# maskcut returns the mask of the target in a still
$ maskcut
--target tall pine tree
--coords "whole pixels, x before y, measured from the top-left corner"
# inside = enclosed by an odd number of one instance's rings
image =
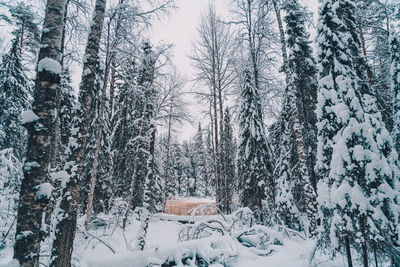
[[[253,209],[258,215],[261,220],[265,219],[261,215],[264,206],[262,202],[266,201],[266,207],[271,216],[274,211],[275,205],[275,182],[272,175],[273,170],[273,166],[271,162],[270,149],[266,137],[262,116],[259,93],[254,85],[250,72],[246,69],[244,72],[244,83],[241,88],[240,97],[241,102],[239,118],[239,134],[238,157],[238,177],[241,191],[242,191],[240,200],[243,206]]]
[[[352,266],[351,247],[357,248],[362,254],[364,266],[368,266],[368,248],[371,247],[382,252],[392,249],[398,241],[397,227],[399,215],[399,207],[396,199],[399,192],[396,180],[399,174],[396,164],[397,156],[393,150],[392,141],[379,112],[377,110],[374,97],[370,96],[364,65],[360,62],[361,54],[361,46],[355,23],[355,3],[351,0],[326,0],[321,5],[319,13],[318,38],[319,76],[317,113],[318,121],[318,145],[316,169],[321,178],[318,184],[319,201],[322,217],[321,243],[328,247],[339,249],[344,245],[349,265]]]

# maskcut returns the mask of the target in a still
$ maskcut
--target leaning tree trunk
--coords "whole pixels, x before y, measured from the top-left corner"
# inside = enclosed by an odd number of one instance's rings
[[[107,32],[106,56],[104,77],[103,79],[102,96],[100,105],[100,109],[98,117],[98,123],[99,121],[97,132],[96,134],[95,151],[91,173],[90,186],[88,196],[86,213],[85,228],[88,232],[92,213],[93,211],[93,206],[94,194],[96,183],[96,178],[97,174],[101,142],[103,130],[104,112],[107,86],[110,67],[110,22],[109,21]]]
[[[283,65],[284,72],[287,76],[288,72],[288,61],[286,40],[284,32],[283,25],[281,17],[279,4],[277,1],[279,0],[273,0],[272,3],[273,1],[274,10],[276,15],[279,31],[280,34],[281,48],[282,51]]]
[[[100,77],[98,76],[99,62],[99,47],[101,38],[101,34],[105,13],[106,0],[96,0],[95,10],[90,33],[89,34],[85,54],[86,61],[84,63],[83,72],[79,95],[79,102],[74,121],[74,126],[75,130],[69,144],[69,154],[66,169],[70,177],[62,193],[62,199],[60,205],[60,210],[59,220],[56,225],[55,234],[55,240],[53,246],[50,266],[54,267],[71,266],[71,258],[76,228],[76,223],[78,208],[78,201],[80,178],[83,168],[84,153],[90,119],[89,116],[94,94],[98,93],[95,88],[100,88]]]
[[[42,33],[34,96],[33,113],[28,113],[29,117],[25,124],[28,130],[29,135],[26,159],[24,167],[24,178],[22,181],[19,202],[16,235],[16,241],[14,249],[14,256],[22,266],[37,267],[39,263],[40,242],[43,236],[41,228],[42,217],[43,211],[47,204],[50,196],[39,192],[50,186],[49,181],[49,168],[51,161],[51,152],[54,145],[54,139],[51,135],[54,131],[56,115],[56,108],[59,85],[60,81],[61,67],[60,63],[61,55],[60,51],[63,25],[62,24],[65,5],[65,0],[48,0],[43,27],[49,30]]]

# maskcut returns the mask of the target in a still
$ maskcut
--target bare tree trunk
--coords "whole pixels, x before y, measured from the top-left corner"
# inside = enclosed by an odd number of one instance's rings
[[[220,206],[219,186],[219,170],[218,165],[219,159],[219,155],[218,148],[219,150],[218,133],[218,128],[217,109],[217,104],[216,89],[214,86],[213,97],[213,101],[214,119],[214,143],[215,141],[214,150],[214,158],[215,162],[214,163],[215,167],[215,171],[216,197],[216,202],[217,206]]]
[[[210,105],[209,110],[211,126],[210,131],[211,129],[211,141],[213,153],[213,159],[214,179],[216,191],[215,191],[217,195],[217,162],[215,144],[214,139],[213,128],[214,130],[213,124],[214,124],[213,120],[212,109],[212,101],[210,98]]]
[[[137,159],[140,147],[140,143],[136,144],[135,155],[136,162],[132,163],[134,164],[134,168],[131,179],[131,184],[128,199],[128,206],[125,213],[123,220],[123,230],[125,230],[128,217],[133,205],[133,201],[136,181],[138,168]],[[138,136],[142,136],[143,126],[143,122],[142,120],[139,130]],[[143,112],[143,114],[146,109],[147,103],[144,104]],[[143,117],[142,115],[142,119],[143,121]]]
[[[48,202],[50,196],[38,196],[37,193],[44,184],[43,183],[49,182],[49,168],[51,161],[50,155],[54,145],[54,139],[51,135],[54,131],[56,115],[57,95],[58,86],[60,82],[61,66],[59,63],[61,59],[61,54],[60,52],[63,26],[62,24],[65,5],[65,0],[48,0],[47,2],[45,18],[43,27],[49,30],[42,33],[34,96],[33,111],[36,116],[31,115],[32,119],[25,124],[28,130],[29,135],[25,165],[24,166],[24,179],[22,180],[19,201],[16,235],[16,241],[14,249],[14,256],[19,262],[21,266],[38,267],[39,263],[40,243],[44,234],[41,229],[42,218],[44,209]],[[51,67],[47,66],[49,62],[51,62]]]
[[[96,87],[100,87],[98,74],[99,62],[99,56],[98,56],[105,11],[106,0],[96,0],[95,10],[90,33],[89,34],[85,54],[86,61],[84,63],[82,79],[79,95],[79,106],[76,112],[74,124],[76,130],[73,135],[69,144],[70,152],[66,168],[70,176],[68,181],[62,193],[62,199],[60,204],[61,214],[56,226],[55,235],[55,240],[53,246],[50,267],[70,266],[74,240],[76,229],[76,223],[78,208],[78,200],[80,181],[80,177],[82,173],[85,148],[90,119],[89,116],[94,94],[96,94]]]
[[[164,178],[166,182],[167,186],[166,191],[166,195],[165,199],[168,199],[173,193],[172,194],[171,178],[172,180],[170,169],[171,165],[170,154],[171,132],[172,128],[172,98],[171,100],[171,104],[170,104],[168,120],[167,140],[166,164],[165,169]]]

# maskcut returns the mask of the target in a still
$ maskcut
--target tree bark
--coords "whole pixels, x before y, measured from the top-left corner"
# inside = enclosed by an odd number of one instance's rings
[[[274,10],[276,15],[279,31],[280,34],[281,48],[282,51],[283,65],[284,72],[287,76],[288,72],[288,61],[286,40],[284,32],[283,25],[280,13],[280,9],[278,5],[277,0],[273,0]]]
[[[103,130],[103,122],[104,118],[103,117],[105,106],[106,93],[108,81],[109,72],[110,68],[110,28],[111,20],[108,25],[107,34],[106,54],[105,69],[102,88],[102,96],[100,105],[100,109],[98,117],[98,127],[96,135],[95,150],[92,169],[91,172],[90,187],[88,195],[88,200],[87,205],[85,225],[85,230],[88,231],[89,229],[89,225],[91,217],[93,210],[93,204],[94,194],[96,183],[96,179],[100,149],[101,142]]]
[[[51,152],[54,145],[54,139],[51,135],[54,131],[56,115],[57,95],[58,86],[60,82],[61,65],[58,65],[61,59],[61,54],[62,24],[65,5],[65,0],[48,0],[47,2],[45,18],[43,27],[49,30],[42,34],[38,66],[43,59],[47,58],[56,61],[56,65],[57,69],[38,68],[35,85],[33,111],[39,118],[26,124],[29,135],[25,166],[24,167],[24,178],[22,181],[19,202],[16,235],[16,241],[14,249],[14,256],[19,262],[21,266],[38,267],[39,263],[40,243],[42,239],[43,235],[41,228],[42,217],[43,211],[47,204],[50,196],[46,197],[40,197],[36,195],[39,186],[45,182],[49,182],[49,168],[51,161]]]
[[[75,130],[73,136],[69,144],[70,155],[69,153],[66,169],[70,177],[62,193],[62,199],[60,205],[61,212],[59,220],[56,226],[55,239],[53,246],[50,267],[70,266],[74,240],[76,229],[76,224],[78,209],[78,201],[80,182],[80,178],[83,168],[84,153],[90,120],[89,116],[94,94],[96,94],[96,88],[99,84],[98,70],[99,66],[99,49],[102,29],[105,13],[106,0],[96,0],[93,20],[85,52],[85,56],[82,79],[79,95],[79,105],[76,111],[74,126]]]
[[[347,257],[348,267],[353,267],[351,253],[350,247],[350,243],[347,233],[346,233],[344,238],[345,244],[346,253]]]
[[[114,98],[115,90],[116,70],[116,64],[115,60],[116,54],[116,48],[119,43],[119,30],[121,26],[120,13],[121,12],[120,8],[123,4],[125,0],[119,0],[119,5],[117,10],[115,11],[118,11],[117,16],[117,23],[115,29],[115,39],[111,47],[111,51],[109,63],[111,66],[111,72],[110,93],[109,105],[110,115],[110,119],[111,119],[113,111]],[[114,16],[110,19],[110,23],[111,25],[111,21]],[[106,72],[107,76],[108,76],[107,70]]]

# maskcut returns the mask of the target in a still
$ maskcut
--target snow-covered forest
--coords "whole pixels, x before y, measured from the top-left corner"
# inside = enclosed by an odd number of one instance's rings
[[[226,266],[231,267],[274,266],[400,266],[400,1],[393,0],[200,0],[206,2],[194,29],[177,33],[192,36],[190,53],[184,55],[191,65],[191,70],[182,68],[174,55],[180,52],[178,43],[154,38],[155,28],[161,33],[183,5],[196,0],[0,0],[0,267],[65,267]],[[182,138],[188,131],[193,133],[190,138]]]

